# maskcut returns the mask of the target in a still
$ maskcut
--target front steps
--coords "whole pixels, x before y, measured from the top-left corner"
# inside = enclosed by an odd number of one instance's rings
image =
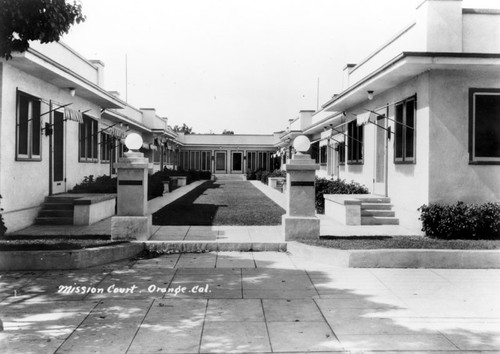
[[[399,225],[399,219],[395,217],[395,213],[392,209],[390,198],[386,197],[379,197],[373,198],[358,198],[361,202],[361,225]]]
[[[35,220],[35,224],[40,225],[73,225],[73,218],[74,212],[73,201],[81,197],[59,196],[55,195],[46,197],[38,216]]]
[[[215,178],[215,180],[228,181],[245,181],[246,179],[246,175],[244,174],[214,174]]]

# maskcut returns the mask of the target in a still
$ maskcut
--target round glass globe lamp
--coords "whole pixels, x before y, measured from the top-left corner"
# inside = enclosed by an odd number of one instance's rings
[[[294,139],[293,146],[297,152],[302,153],[304,153],[308,151],[310,146],[310,141],[305,135],[301,135],[299,136],[298,136]]]
[[[136,133],[131,133],[126,137],[125,142],[126,147],[130,150],[136,151],[140,149],[143,145],[143,141],[142,136]]]

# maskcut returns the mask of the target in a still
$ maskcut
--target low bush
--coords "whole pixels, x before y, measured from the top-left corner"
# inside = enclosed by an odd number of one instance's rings
[[[280,170],[281,169],[277,169],[271,172],[265,171],[264,171],[261,176],[261,182],[265,184],[268,184],[268,181],[269,177],[282,177],[286,178],[286,171]]]
[[[356,182],[352,181],[349,183],[344,180],[336,179],[316,178],[315,190],[316,196],[315,201],[316,209],[319,214],[324,214],[324,194],[368,194],[368,188]]]
[[[186,182],[188,184],[194,181],[201,180],[210,180],[213,174],[209,171],[205,171],[191,170],[186,171],[181,169],[175,170],[164,168],[163,170],[154,174],[160,176],[161,180],[164,181],[170,180],[170,177],[177,176],[181,176],[186,177]]]
[[[246,172],[246,176],[247,180],[256,180],[256,171],[254,170],[250,171],[248,171]]]
[[[436,238],[447,239],[500,239],[500,203],[466,204],[460,201],[452,205],[435,204],[423,205],[418,209],[421,213],[419,218],[422,222],[422,230],[427,236]]]
[[[99,176],[94,179],[94,175],[84,176],[82,183],[75,185],[70,192],[75,193],[117,193],[117,178],[106,175]]]
[[[3,216],[4,215],[0,214],[0,238],[4,236],[7,230],[7,228],[4,221]],[[2,207],[1,209],[0,207],[0,212],[3,211]],[[0,196],[0,200],[2,198],[1,194]]]
[[[117,178],[106,175],[99,176],[94,179],[94,175],[84,176],[82,183],[75,185],[73,189],[68,192],[75,193],[117,193]],[[155,174],[156,175],[148,175],[148,200],[163,195],[163,185],[162,180],[159,176]]]

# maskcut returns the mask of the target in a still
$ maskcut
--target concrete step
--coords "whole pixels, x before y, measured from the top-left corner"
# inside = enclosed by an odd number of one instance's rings
[[[394,217],[388,217],[368,216],[362,216],[361,219],[361,225],[399,225],[399,219]]]
[[[74,213],[72,207],[70,210],[54,209],[49,209],[43,208],[39,213],[38,217],[54,217],[73,218]]]
[[[393,205],[389,203],[373,203],[363,202],[361,205],[361,210],[391,210]]]
[[[361,216],[368,216],[387,217],[395,217],[395,212],[391,210],[377,210],[363,209],[361,212]]]
[[[246,180],[246,175],[242,174],[215,174],[215,176],[216,180],[220,180],[237,181],[242,181]]]
[[[361,195],[356,195],[355,197],[363,203],[365,202],[368,203],[390,203],[391,201],[392,200],[388,197],[381,197],[367,196],[365,197]]]
[[[73,217],[38,217],[35,219],[35,223],[39,225],[73,225]]]
[[[69,203],[51,202],[45,202],[42,206],[42,210],[73,210],[73,203]]]
[[[68,196],[59,196],[55,195],[57,196],[49,196],[45,197],[45,202],[50,203],[70,203],[72,204],[75,199],[78,199],[82,197]]]

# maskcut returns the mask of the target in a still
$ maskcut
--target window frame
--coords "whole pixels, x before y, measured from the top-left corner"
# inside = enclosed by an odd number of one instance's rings
[[[338,144],[338,158],[339,164],[340,166],[344,166],[346,163],[346,145],[344,140],[343,142],[339,143]]]
[[[97,120],[87,115],[83,114],[83,124],[79,124],[79,151],[78,155],[80,163],[98,163],[99,159],[99,125]],[[82,130],[85,136],[83,137],[84,141],[83,148],[82,145]],[[86,155],[90,152],[90,157]],[[90,125],[90,129],[88,129],[88,125]],[[90,134],[88,134],[88,130],[90,130]],[[90,144],[90,150],[89,147],[89,142]]]
[[[475,144],[475,138],[476,126],[475,122],[476,114],[476,106],[475,104],[477,95],[489,95],[500,96],[500,89],[496,88],[469,88],[469,122],[468,137],[469,142],[468,146],[469,158],[469,164],[474,165],[500,165],[500,157],[476,157],[475,154],[476,147]]]
[[[38,162],[42,161],[42,130],[41,107],[42,99],[20,90],[17,90],[16,95],[16,132],[15,161],[31,161]],[[26,154],[20,153],[20,126],[21,96],[23,96],[28,100],[26,128]],[[39,134],[38,143],[38,154],[34,154],[33,148],[35,144],[34,140],[36,127],[34,127],[35,120],[38,121]],[[38,111],[34,110],[34,104],[38,105]],[[37,113],[38,117],[34,117]]]
[[[394,151],[394,155],[393,158],[394,164],[416,164],[417,160],[417,123],[417,98],[416,94],[394,104],[394,143],[393,147]],[[407,136],[407,130],[411,128],[407,128],[407,105],[409,102],[413,102],[413,146],[412,148],[413,152],[413,156],[407,156],[407,146],[406,142]],[[396,152],[399,141],[398,136],[398,128],[402,129],[401,130],[401,145],[402,157],[397,157]],[[397,116],[397,107],[402,105],[403,109],[403,116],[401,121],[398,121]]]
[[[357,121],[353,120],[347,124],[347,134],[346,138],[347,142],[347,152],[346,163],[349,165],[360,165],[364,164],[364,125],[357,125]]]
[[[100,162],[104,164],[108,164],[111,163],[111,157],[113,153],[114,140],[113,136],[103,131],[100,132],[101,137],[100,146],[101,147],[100,152]]]

